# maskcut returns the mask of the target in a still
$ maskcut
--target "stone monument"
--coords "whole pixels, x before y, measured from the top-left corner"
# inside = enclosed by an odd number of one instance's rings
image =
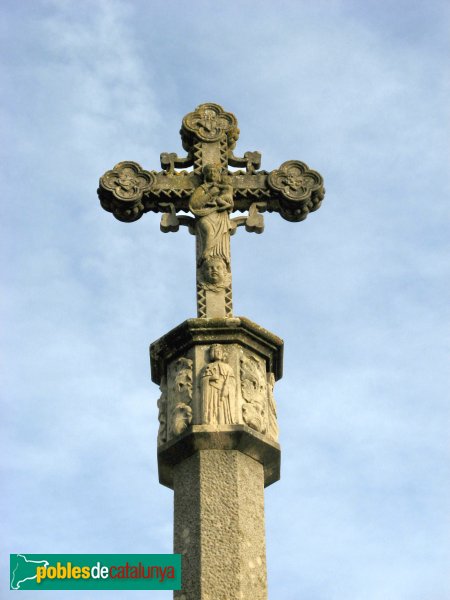
[[[130,222],[137,220],[146,212],[161,212],[161,231],[175,232],[185,225],[196,240],[197,318],[188,319],[152,344],[150,350],[152,380],[160,386],[158,446],[159,483],[174,489],[174,552],[183,556],[182,590],[173,593],[176,600],[267,600],[264,516],[264,488],[280,478],[280,451],[273,383],[282,376],[283,341],[278,337],[246,318],[233,316],[230,238],[241,225],[249,232],[261,233],[264,227],[263,212],[277,212],[287,221],[298,222],[320,206],[324,193],[322,177],[302,162],[292,159],[271,172],[260,170],[261,155],[257,152],[245,152],[243,158],[233,154],[239,133],[236,117],[216,104],[206,102],[184,117],[180,133],[186,156],[180,157],[175,153],[161,153],[161,172],[143,170],[139,164],[129,161],[121,162],[101,177],[98,193],[102,207],[121,221]],[[232,218],[235,211],[246,214]]]

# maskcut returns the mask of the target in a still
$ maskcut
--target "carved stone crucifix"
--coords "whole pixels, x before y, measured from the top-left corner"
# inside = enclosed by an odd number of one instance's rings
[[[160,482],[174,490],[174,551],[183,555],[182,590],[174,591],[175,600],[267,600],[264,518],[264,488],[278,480],[280,475],[280,451],[273,384],[282,376],[283,343],[280,338],[244,317],[232,317],[230,237],[243,224],[248,232],[263,232],[263,211],[276,212],[289,221],[298,222],[319,207],[324,195],[322,177],[298,160],[287,161],[271,172],[260,170],[260,153],[247,151],[242,159],[232,153],[239,135],[236,118],[216,104],[206,103],[184,117],[181,129],[182,144],[187,154],[183,159],[173,153],[161,153],[161,172],[143,170],[136,162],[121,162],[101,177],[98,193],[102,206],[121,221],[133,222],[149,211],[162,212],[161,227],[163,232],[177,231],[181,224],[196,236],[197,318],[186,320],[150,345],[151,379],[160,386],[158,446],[158,469]],[[235,210],[246,215],[233,217]]]
[[[206,102],[184,117],[180,131],[183,147],[188,155],[179,158],[176,153],[161,153],[161,172],[143,170],[139,164],[129,161],[121,162],[101,177],[98,193],[102,207],[121,221],[130,222],[137,220],[147,211],[162,212],[161,227],[162,232],[176,232],[182,224],[196,237],[197,277],[197,313],[200,318],[232,317],[232,306],[230,236],[243,224],[248,232],[262,233],[264,227],[263,212],[277,212],[288,221],[297,222],[306,218],[309,213],[318,209],[324,196],[323,178],[301,161],[289,160],[269,173],[260,169],[261,157],[258,152],[245,152],[243,159],[233,153],[239,134],[236,117],[216,104]],[[234,211],[247,212],[247,216],[231,217]],[[194,217],[178,214],[190,211]],[[238,168],[232,172],[229,167]]]

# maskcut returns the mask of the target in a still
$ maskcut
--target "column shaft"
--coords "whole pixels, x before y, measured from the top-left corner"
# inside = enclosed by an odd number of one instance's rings
[[[174,552],[182,554],[183,576],[183,589],[174,593],[175,600],[267,600],[264,511],[264,474],[262,464],[247,455],[235,450],[200,450],[176,466],[174,470]]]

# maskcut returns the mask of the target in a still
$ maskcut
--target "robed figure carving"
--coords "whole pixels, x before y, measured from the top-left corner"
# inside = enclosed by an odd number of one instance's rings
[[[221,258],[229,271],[230,267],[230,223],[229,214],[233,208],[233,187],[223,179],[219,166],[208,164],[203,169],[204,183],[197,187],[191,197],[189,205],[190,211],[197,217],[196,230],[199,247],[197,258],[197,268],[202,267],[203,263],[211,258]]]
[[[236,382],[234,373],[232,367],[225,362],[223,348],[217,344],[213,344],[209,350],[209,364],[204,367],[201,377],[202,400],[204,415],[204,422],[207,424],[234,424],[233,414],[236,394]]]

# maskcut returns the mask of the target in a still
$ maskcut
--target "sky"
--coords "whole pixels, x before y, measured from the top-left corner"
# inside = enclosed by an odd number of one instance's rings
[[[99,176],[122,160],[134,160],[148,170],[159,169],[160,152],[182,152],[179,130],[183,116],[203,102],[216,102],[237,116],[241,133],[235,154],[258,150],[267,171],[295,158],[323,174],[327,193],[321,208],[301,223],[288,223],[275,213],[265,215],[266,229],[260,237],[241,230],[232,239],[234,310],[285,339],[284,376],[275,386],[282,452],[281,480],[265,490],[269,600],[450,600],[448,336],[448,158],[449,4],[438,0],[227,1],[3,0],[1,26],[1,126],[3,134],[1,165],[1,361],[2,365],[0,597],[9,597],[9,553],[171,553],[173,492],[157,483],[156,447],[158,387],[150,381],[148,344],[195,313],[194,243],[186,230],[162,235],[157,214],[149,213],[133,224],[123,224],[101,209],[96,194]],[[133,592],[133,599],[169,600],[171,592]],[[54,598],[54,593],[21,592],[22,600]],[[95,597],[122,600],[131,592],[96,592]],[[58,592],[58,599],[75,598],[76,592]]]

